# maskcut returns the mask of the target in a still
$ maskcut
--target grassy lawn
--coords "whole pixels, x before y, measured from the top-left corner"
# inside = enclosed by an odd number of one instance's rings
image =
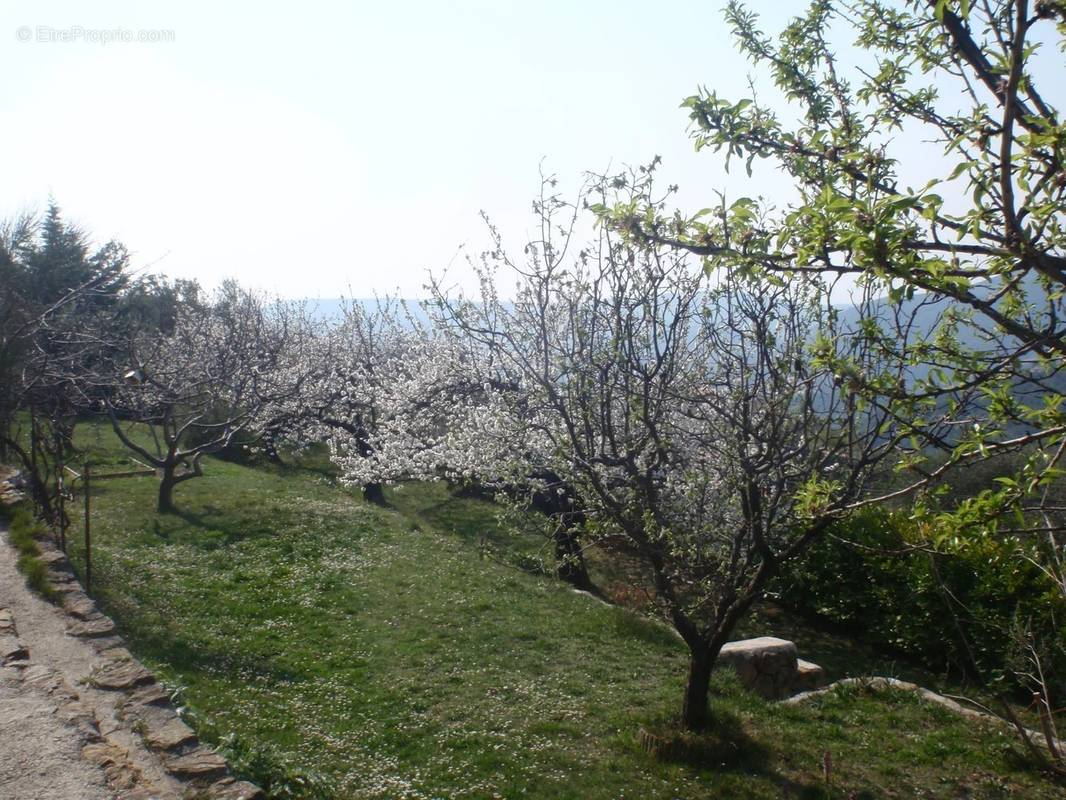
[[[727,672],[715,678],[720,733],[700,740],[701,755],[685,763],[661,763],[636,746],[639,727],[665,728],[678,711],[687,662],[683,647],[662,627],[522,569],[543,549],[538,538],[504,539],[490,503],[452,497],[441,485],[409,486],[390,494],[391,510],[372,507],[336,485],[325,470],[249,468],[209,459],[205,476],[177,488],[178,515],[155,514],[156,481],[149,476],[94,483],[94,580],[97,596],[122,629],[137,656],[177,687],[205,739],[229,742],[255,779],[317,772],[329,798],[848,798],[1059,798],[1063,791],[1026,766],[1010,736],[901,695],[843,691],[798,708],[778,707],[740,691]],[[102,472],[119,469],[123,452],[108,430],[82,424],[78,439]],[[823,784],[821,760],[828,750],[833,762],[832,787]],[[767,619],[751,620],[747,633],[778,633]],[[820,662],[817,642],[800,641],[801,655]],[[847,641],[834,640],[838,659]]]

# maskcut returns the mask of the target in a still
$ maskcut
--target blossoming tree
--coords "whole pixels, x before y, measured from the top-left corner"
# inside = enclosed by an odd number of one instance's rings
[[[241,432],[253,428],[267,405],[299,393],[305,381],[305,362],[301,352],[304,339],[301,326],[286,314],[282,305],[267,303],[263,298],[228,283],[211,302],[184,305],[178,311],[172,331],[165,332],[155,328],[131,331],[127,347],[112,354],[105,369],[98,370],[86,383],[105,389],[102,402],[116,434],[125,445],[161,474],[157,506],[160,512],[174,511],[173,491],[178,484],[203,475],[202,456],[222,450]],[[134,433],[135,429],[147,430],[147,438]]]
[[[537,205],[543,237],[526,245],[521,263],[510,258],[497,232],[482,262],[482,292],[477,298],[452,297],[438,290],[435,314],[450,357],[437,363],[481,390],[441,396],[439,402],[392,415],[375,448],[380,458],[366,459],[350,448],[338,462],[356,480],[380,475],[418,441],[425,475],[447,471],[540,492],[563,486],[579,501],[584,541],[639,560],[651,576],[659,607],[690,648],[691,661],[682,719],[694,730],[709,724],[708,684],[717,655],[737,624],[781,566],[799,555],[835,518],[864,502],[867,476],[902,445],[890,408],[862,403],[847,379],[829,367],[845,356],[854,368],[871,367],[883,356],[861,337],[846,337],[819,281],[749,282],[733,276],[716,285],[689,256],[673,248],[635,246],[605,229],[580,252],[568,251],[577,206],[543,195]],[[520,277],[515,299],[502,300],[496,286],[499,272]],[[930,435],[943,434],[946,421],[929,423]],[[818,329],[839,334],[816,338]]]

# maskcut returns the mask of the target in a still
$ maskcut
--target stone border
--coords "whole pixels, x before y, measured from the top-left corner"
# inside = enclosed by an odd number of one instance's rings
[[[66,617],[66,634],[86,640],[104,661],[87,679],[95,689],[125,694],[116,705],[149,750],[159,756],[166,772],[185,786],[189,795],[207,800],[261,800],[264,796],[261,788],[233,776],[225,759],[215,751],[199,743],[198,737],[173,708],[168,694],[157,682],[153,674],[135,659],[117,634],[114,622],[100,611],[78,581],[65,554],[51,542],[39,540],[40,558],[48,566],[47,579],[61,597],[61,607]],[[6,619],[12,633],[4,636],[4,626],[0,624],[0,663],[22,667],[23,680],[54,680],[63,685],[59,695],[74,705],[71,712],[79,726],[86,726],[87,743],[82,753],[86,759],[103,767],[110,781],[113,774],[118,788],[136,783],[130,770],[138,769],[127,761],[123,750],[106,742],[93,715],[78,708],[78,696],[55,671],[42,665],[29,666],[27,650],[15,634],[10,612],[0,611],[0,623]],[[139,800],[139,794],[123,794],[124,800]]]
[[[70,686],[62,674],[45,665],[31,663],[28,647],[18,637],[14,619],[9,609],[0,607],[0,665],[14,669],[20,682],[41,692],[50,698],[56,705],[56,716],[73,729],[75,735],[81,743],[81,753],[84,760],[102,769],[108,785],[119,800],[150,800],[158,796],[155,787],[147,786],[140,769],[130,761],[126,750],[106,741],[92,710],[81,701],[78,692]]]
[[[893,678],[876,676],[841,679],[819,689],[808,691],[780,701],[781,705],[796,705],[828,693],[839,687],[853,686],[873,690],[895,690],[915,693],[920,699],[943,707],[963,717],[988,721],[1004,726],[1013,731],[1017,731],[1014,725],[998,716],[966,707],[956,701],[913,683]],[[1045,737],[1042,733],[1027,729],[1026,733],[1034,743],[1041,747],[1048,746]],[[1066,752],[1066,741],[1054,740],[1059,752]]]

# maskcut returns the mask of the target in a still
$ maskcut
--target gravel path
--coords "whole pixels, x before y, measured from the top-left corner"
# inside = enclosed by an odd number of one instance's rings
[[[108,788],[103,769],[83,761],[81,755],[83,744],[78,731],[58,717],[56,705],[48,695],[21,682],[15,669],[0,667],[0,796],[8,800],[111,800],[115,796]]]

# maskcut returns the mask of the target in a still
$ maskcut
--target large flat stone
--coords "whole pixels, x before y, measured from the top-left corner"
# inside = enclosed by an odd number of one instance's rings
[[[723,646],[719,656],[719,662],[731,665],[737,661],[752,660],[780,659],[786,661],[791,659],[794,663],[797,657],[797,650],[795,644],[789,641],[773,637],[759,637],[751,639],[730,642]]]
[[[0,636],[0,664],[28,658],[28,650],[23,642],[14,635],[10,634],[4,634]]]
[[[170,700],[170,695],[162,686],[156,683],[153,683],[142,687],[133,692],[126,704],[127,707],[150,706],[158,706],[167,705]]]
[[[225,760],[215,752],[203,747],[199,748],[185,755],[166,758],[164,764],[167,770],[172,774],[178,777],[189,780],[214,780],[224,775],[227,770],[227,765]]]
[[[92,684],[102,689],[111,690],[127,690],[154,682],[154,677],[142,666],[135,662],[116,662],[104,666],[92,674],[90,678]]]
[[[67,629],[67,633],[73,636],[84,638],[96,638],[109,636],[115,632],[115,626],[112,620],[104,616],[100,615],[81,621],[75,621],[68,624]]]
[[[779,682],[775,680],[775,676],[771,673],[760,673],[753,684],[749,688],[762,697],[768,699],[777,699],[788,692],[781,689]]]
[[[736,668],[746,663],[752,664],[758,673],[795,672],[797,661],[797,649],[794,643],[773,637],[761,637],[729,643],[723,647],[719,657],[719,664]]]
[[[154,750],[173,751],[189,745],[195,744],[197,740],[195,732],[179,718],[175,712],[169,709],[150,706],[137,716],[144,727],[143,737],[146,744]]]
[[[97,615],[98,611],[95,602],[82,592],[78,591],[66,594],[63,602],[64,608],[67,612],[83,621],[93,618]]]
[[[797,676],[797,648],[792,642],[774,637],[760,637],[728,643],[723,647],[719,657],[718,665],[734,669],[737,673],[743,686],[768,699],[780,699],[792,693]]]
[[[264,796],[261,789],[253,784],[243,781],[238,781],[228,778],[211,785],[206,792],[206,797],[212,800],[261,800]]]

